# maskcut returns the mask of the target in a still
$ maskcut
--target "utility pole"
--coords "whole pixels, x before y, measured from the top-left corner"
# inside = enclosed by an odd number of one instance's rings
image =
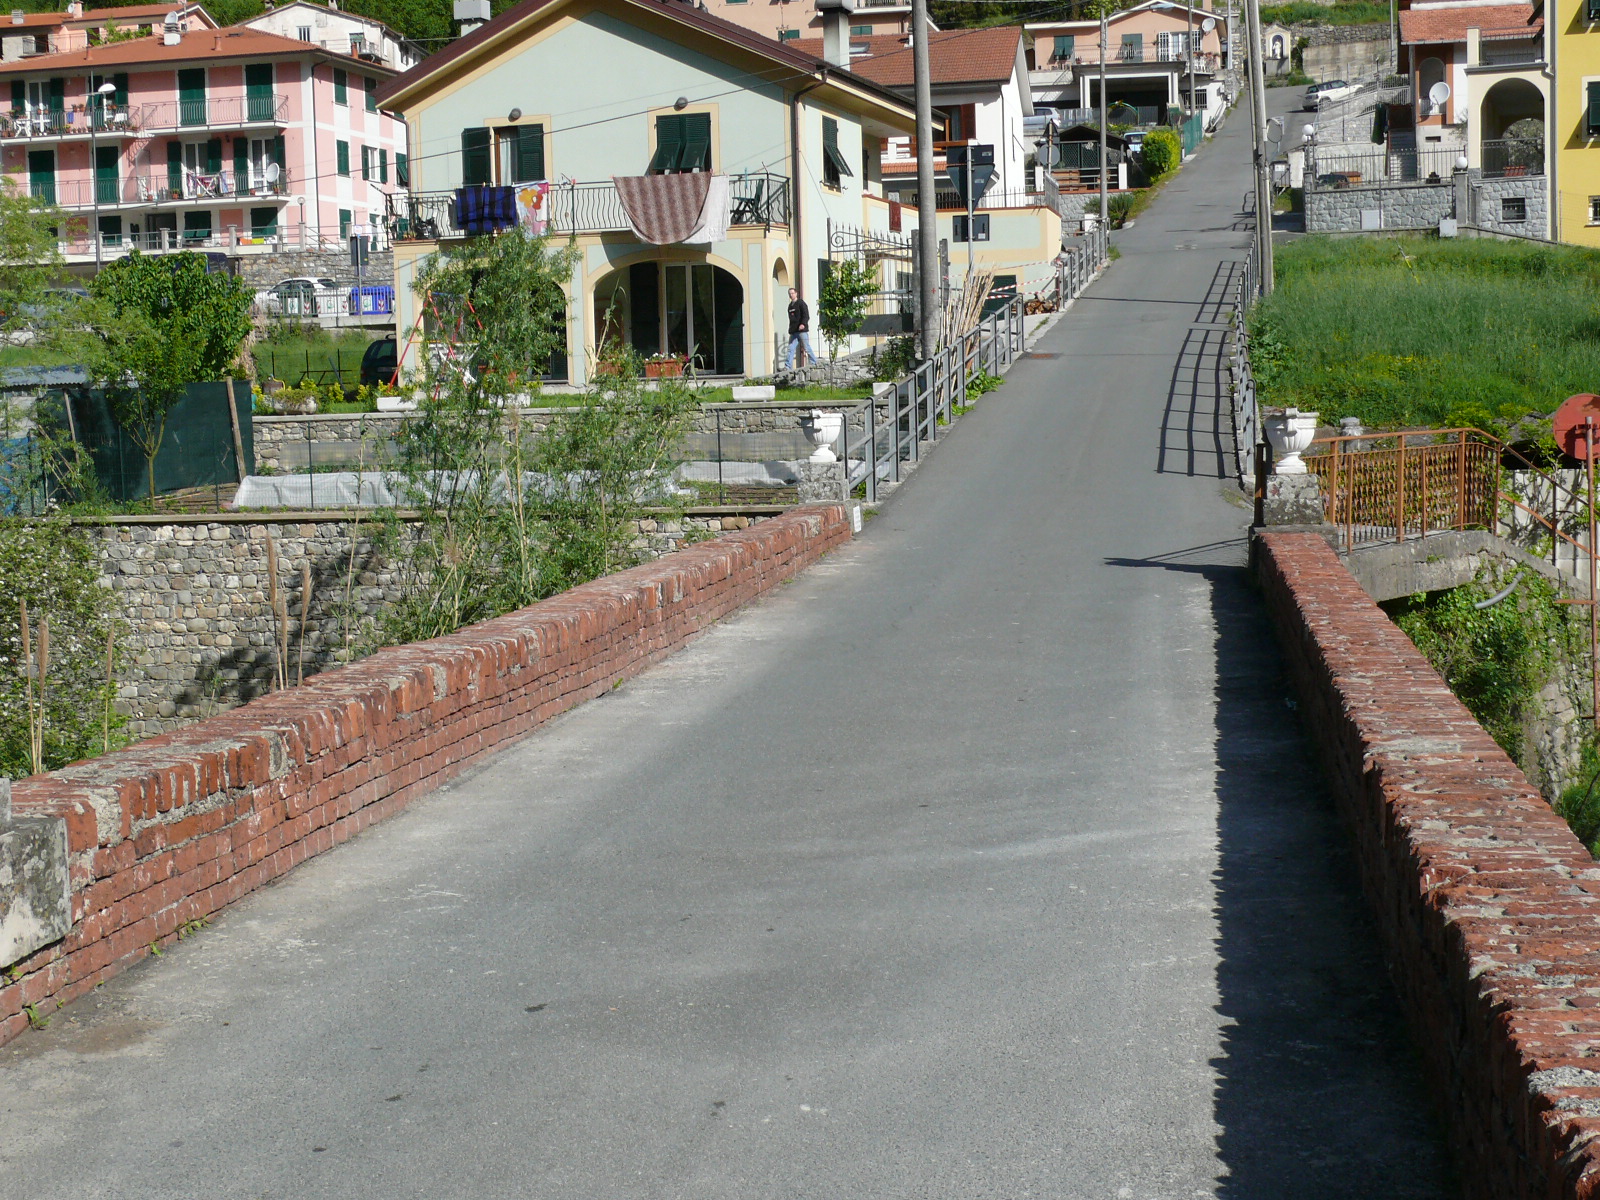
[[[931,76],[929,58],[927,0],[912,0],[912,28],[918,196],[918,233],[917,256],[919,284],[919,358],[923,361],[931,360],[938,350],[942,314],[939,306],[938,233],[932,129]]]
[[[1251,101],[1252,128],[1254,140],[1253,164],[1255,177],[1257,262],[1260,293],[1262,299],[1272,294],[1274,281],[1272,230],[1272,201],[1269,177],[1270,167],[1266,129],[1266,114],[1262,43],[1258,0],[1245,0],[1247,27],[1247,56]]]
[[[1102,232],[1108,241],[1110,226],[1108,199],[1108,158],[1107,145],[1108,111],[1106,95],[1106,58],[1108,50],[1108,30],[1106,6],[1109,0],[1100,0],[1099,106],[1100,110],[1099,159],[1099,220]]]

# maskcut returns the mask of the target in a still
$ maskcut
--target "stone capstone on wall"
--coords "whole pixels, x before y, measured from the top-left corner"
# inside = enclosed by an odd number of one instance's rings
[[[66,827],[61,818],[50,816],[17,819],[12,812],[11,781],[0,777],[0,969],[4,969],[37,950],[65,937],[71,926]]]

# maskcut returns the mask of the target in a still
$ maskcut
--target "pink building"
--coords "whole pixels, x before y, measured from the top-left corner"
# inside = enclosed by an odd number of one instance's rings
[[[378,64],[310,44],[243,27],[176,29],[158,22],[150,35],[0,65],[0,97],[9,86],[11,105],[0,114],[0,166],[10,181],[61,207],[74,218],[63,231],[64,250],[73,261],[90,261],[138,249],[201,248],[266,252],[279,245],[335,247],[351,234],[383,235],[388,196],[408,182],[404,123],[376,107],[376,88],[394,73]]]

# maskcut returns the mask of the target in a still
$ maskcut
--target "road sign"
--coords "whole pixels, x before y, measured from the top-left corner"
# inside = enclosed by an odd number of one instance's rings
[[[990,144],[950,145],[946,151],[947,170],[955,190],[965,206],[971,208],[986,192],[995,174],[994,146]]]

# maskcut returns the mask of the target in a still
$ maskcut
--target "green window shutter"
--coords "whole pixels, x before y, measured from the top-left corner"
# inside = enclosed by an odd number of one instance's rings
[[[234,142],[233,168],[234,176],[234,191],[236,195],[247,195],[250,189],[250,177],[248,147],[248,139],[244,137],[235,137]]]
[[[277,216],[278,210],[274,207],[258,207],[249,209],[249,217],[252,236],[258,238],[277,236]]]
[[[699,170],[708,172],[711,168],[711,114],[684,114],[684,148],[678,169],[684,171]]]
[[[514,151],[515,182],[530,182],[543,180],[545,176],[544,155],[544,133],[542,124],[518,126]]]
[[[782,42],[798,40],[800,36],[800,30],[783,30],[778,33],[778,40]]]
[[[202,125],[207,123],[205,68],[182,69],[177,72],[180,109],[180,125]]]
[[[29,151],[27,157],[29,172],[30,191],[33,196],[53,205],[56,201],[55,172],[55,154],[51,149],[41,151]]]
[[[248,119],[254,121],[270,120],[274,116],[273,89],[273,68],[272,63],[246,64],[245,72]]]
[[[366,146],[361,146],[361,179],[370,181],[372,177],[370,147]]]
[[[65,80],[60,78],[54,78],[49,81],[49,90],[48,103],[49,111],[53,113],[59,113],[64,111]]]
[[[339,209],[338,214],[340,231],[339,235],[341,239],[347,239],[350,235],[352,224],[352,210],[344,209]]]
[[[1600,82],[1589,82],[1587,86],[1587,122],[1590,135],[1600,134]]]
[[[368,77],[364,79],[365,99],[365,109],[369,112],[377,112],[378,108],[376,98],[377,82],[375,78]]]
[[[99,204],[116,204],[120,199],[120,184],[118,167],[119,149],[115,146],[97,146],[96,151],[95,174],[96,197]]]
[[[337,173],[341,176],[350,176],[350,161],[349,142],[339,139],[336,143],[336,165]]]
[[[1075,35],[1054,36],[1053,53],[1052,57],[1057,60],[1072,60],[1075,56]]]
[[[214,175],[220,173],[222,166],[222,144],[220,139],[210,139],[205,143],[206,166],[207,174]]]
[[[389,166],[388,153],[387,149],[380,149],[378,152],[378,175],[380,184],[387,184],[389,181]]]
[[[401,186],[409,187],[410,183],[409,163],[408,154],[401,152],[397,152],[395,158],[396,183]]]
[[[1591,23],[1600,21],[1600,0],[1587,0],[1586,9],[1586,20]]]
[[[111,80],[115,89],[113,100],[114,104],[119,107],[125,107],[128,103],[128,73],[116,73],[111,76]]]
[[[492,181],[491,132],[485,127],[463,129],[461,134],[462,152],[462,186],[489,185]]]
[[[18,79],[12,81],[12,88],[11,111],[14,115],[24,113],[26,106],[26,85],[24,81]]]
[[[183,176],[183,164],[182,143],[174,138],[167,143],[168,186],[171,193],[176,194],[181,193]]]
[[[336,67],[333,71],[334,95],[335,104],[344,105],[348,104],[347,75],[345,70]]]
[[[824,169],[824,182],[834,187],[840,187],[842,178],[854,174],[838,147],[838,125],[836,119],[829,117],[822,117]]]
[[[676,170],[682,154],[684,137],[684,119],[677,115],[656,117],[656,151],[649,164],[648,173],[661,173]]]

